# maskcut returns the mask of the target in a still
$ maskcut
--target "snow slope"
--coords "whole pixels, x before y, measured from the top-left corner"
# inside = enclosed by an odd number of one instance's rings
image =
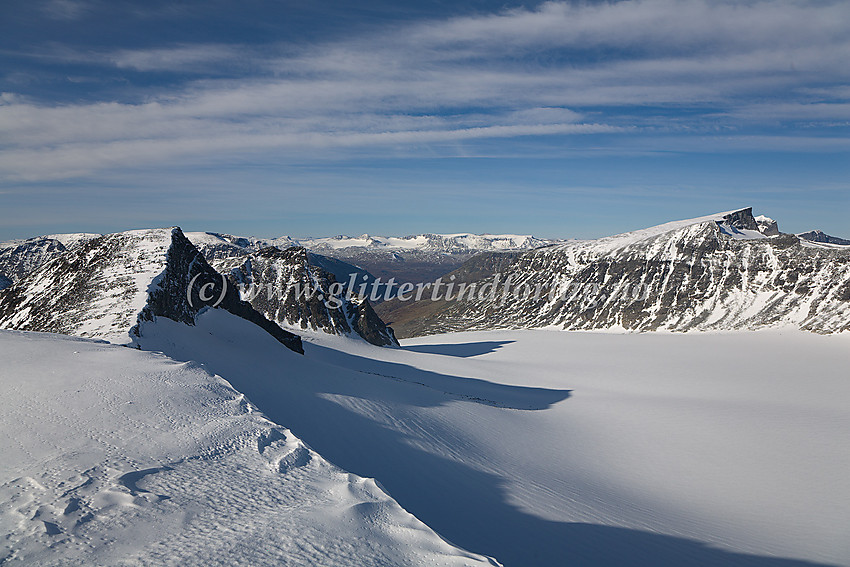
[[[0,306],[0,327],[56,332],[84,337],[104,339],[117,343],[129,343],[128,331],[135,324],[136,318],[147,302],[149,285],[165,269],[166,254],[172,242],[172,228],[128,231],[82,240],[70,249],[39,265],[15,286],[5,291]]]
[[[796,332],[672,334],[614,334],[597,332],[505,331],[441,335],[403,342],[403,349],[382,349],[340,337],[307,335],[304,358],[264,348],[263,337],[244,325],[226,326],[216,311],[209,311],[191,328],[163,320],[144,329],[141,347],[165,352],[179,360],[199,360],[258,403],[269,417],[283,422],[324,456],[348,470],[377,479],[399,503],[453,543],[511,565],[659,566],[674,565],[777,567],[808,565],[850,565],[850,487],[845,478],[850,466],[850,413],[845,402],[850,396],[850,335],[822,336]]]
[[[227,382],[195,363],[178,363],[163,356],[95,341],[48,334],[0,331],[0,529],[4,535],[0,548],[0,565],[356,565],[472,565],[490,562],[449,545],[390,498],[373,480],[352,475],[328,463],[287,430],[271,422]],[[293,359],[298,357],[271,339],[269,349]],[[226,312],[218,317],[250,324]]]
[[[597,257],[612,253],[619,250],[653,241],[664,242],[659,237],[694,227],[697,232],[703,225],[716,225],[725,236],[738,240],[762,239],[766,237],[757,230],[736,227],[730,217],[735,218],[743,210],[739,209],[695,218],[668,222],[655,226],[592,240],[578,241],[573,241],[555,246],[552,250],[569,251],[577,255],[584,255],[591,254]]]

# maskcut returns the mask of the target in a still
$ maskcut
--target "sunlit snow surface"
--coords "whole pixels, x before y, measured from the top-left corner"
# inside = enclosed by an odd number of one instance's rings
[[[3,528],[12,535],[2,545],[37,558],[101,556],[107,564],[121,558],[146,557],[148,562],[252,564],[464,564],[479,561],[439,539],[395,502],[453,544],[512,566],[750,566],[850,565],[850,408],[850,335],[822,336],[793,331],[682,334],[533,331],[458,333],[405,341],[401,349],[377,348],[358,340],[318,334],[305,336],[305,356],[291,353],[258,328],[221,310],[210,310],[192,328],[163,319],[143,325],[139,346],[171,357],[62,339],[40,346],[41,336],[3,333]],[[74,497],[86,504],[85,511],[73,510]],[[392,499],[362,477],[374,478]]]
[[[143,329],[142,345],[180,359],[200,359],[257,403],[271,419],[288,427],[336,466],[377,480],[404,507],[455,545],[494,557],[506,565],[728,565],[771,566],[802,565],[798,560],[850,566],[850,445],[850,379],[850,335],[821,336],[793,331],[710,334],[635,334],[510,331],[452,334],[405,341],[402,349],[377,348],[355,340],[318,335],[307,337],[304,358],[268,348],[273,340],[238,322],[226,325],[227,313],[207,312],[191,330],[163,320]]]
[[[0,331],[0,532],[0,565],[471,565],[490,562],[449,545],[391,499],[371,480],[352,475],[328,463],[287,430],[267,420],[243,395],[196,363],[179,363],[160,355],[107,344],[55,335]]]

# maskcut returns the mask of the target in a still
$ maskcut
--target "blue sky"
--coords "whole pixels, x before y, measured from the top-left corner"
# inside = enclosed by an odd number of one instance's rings
[[[594,237],[743,206],[776,218],[785,232],[819,229],[850,238],[850,8],[842,1],[721,2],[704,0],[654,0],[526,3],[440,0],[359,2],[249,1],[131,2],[116,0],[9,0],[0,6],[0,240],[54,232],[109,232],[148,226],[169,226],[261,236],[453,232],[530,233],[545,237]]]

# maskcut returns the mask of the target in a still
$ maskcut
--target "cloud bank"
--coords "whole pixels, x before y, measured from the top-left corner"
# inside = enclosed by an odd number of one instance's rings
[[[96,100],[59,102],[4,93],[0,99],[0,181],[60,180],[115,169],[198,160],[276,160],[285,155],[332,159],[345,150],[379,154],[389,149],[526,137],[596,136],[595,146],[623,151],[668,151],[672,144],[682,151],[732,151],[739,147],[768,151],[847,151],[846,133],[850,111],[850,12],[845,3],[816,1],[714,2],[703,0],[635,0],[595,4],[548,2],[533,8],[407,24],[403,27],[313,44],[180,44],[141,50],[120,49],[82,52],[59,48],[38,55],[68,66],[95,68],[105,76],[131,72],[136,76],[169,77],[146,88],[140,101],[138,91],[106,91]],[[56,15],[79,17],[68,2],[52,2]]]

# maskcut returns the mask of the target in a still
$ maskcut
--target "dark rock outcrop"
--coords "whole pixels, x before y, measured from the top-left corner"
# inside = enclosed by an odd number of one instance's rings
[[[748,207],[737,211],[726,214],[723,218],[730,226],[737,229],[754,230],[758,231],[760,228],[752,212],[752,208]]]
[[[215,266],[229,277],[232,288],[242,287],[242,297],[247,299],[255,309],[271,320],[283,325],[335,334],[357,333],[365,340],[377,346],[394,346],[398,344],[392,331],[384,324],[371,307],[367,299],[360,299],[350,293],[344,282],[337,282],[335,276],[310,262],[310,254],[302,247],[294,246],[282,249],[268,247],[244,256],[216,261]]]
[[[777,221],[764,216],[760,216],[755,218],[760,232],[766,236],[778,236],[780,233]]]
[[[147,304],[139,315],[139,321],[150,321],[158,317],[164,317],[193,326],[198,313],[204,308],[220,308],[258,325],[291,350],[304,354],[300,336],[284,330],[258,312],[247,302],[241,300],[238,289],[228,284],[228,280],[209,265],[204,257],[184,235],[178,227],[172,230],[172,243],[167,253],[165,271],[152,283]],[[138,337],[139,331],[138,324],[133,331]]]

